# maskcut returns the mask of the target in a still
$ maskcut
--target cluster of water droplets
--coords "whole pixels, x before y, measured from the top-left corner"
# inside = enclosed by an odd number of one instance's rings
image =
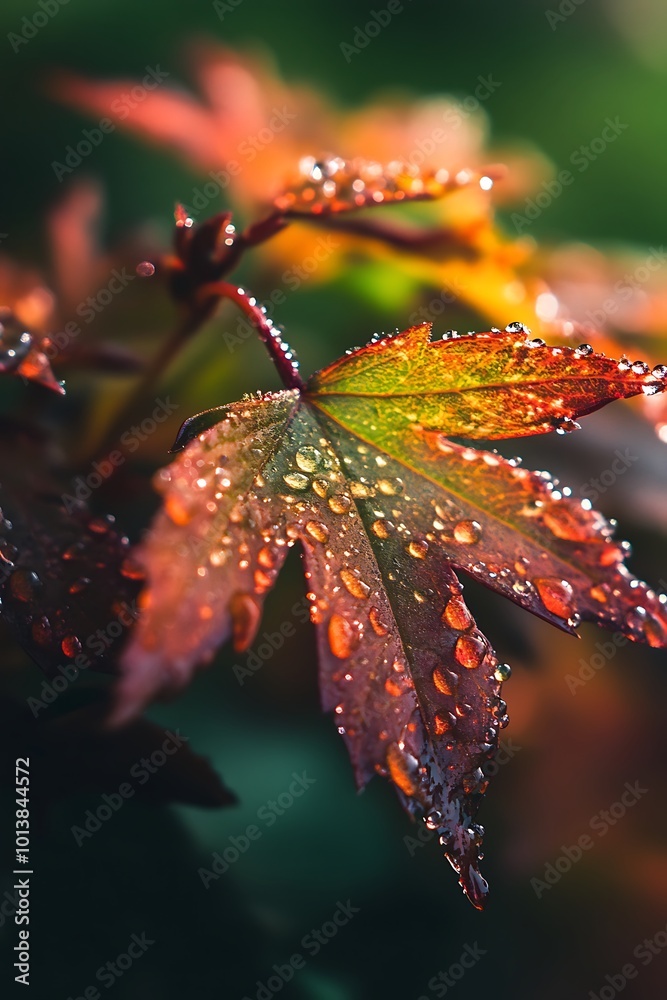
[[[452,173],[446,169],[424,170],[413,164],[396,160],[385,165],[359,158],[347,161],[339,157],[331,156],[317,159],[313,156],[305,156],[299,164],[300,177],[294,187],[277,198],[274,205],[282,211],[322,213],[329,211],[345,211],[374,204],[389,203],[419,198],[437,198],[450,191],[476,183],[485,191],[493,187],[493,178],[467,169]]]

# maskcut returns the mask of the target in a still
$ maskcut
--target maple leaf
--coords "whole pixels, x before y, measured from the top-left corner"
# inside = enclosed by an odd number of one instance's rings
[[[508,722],[500,685],[509,674],[467,608],[455,569],[464,570],[522,607],[573,634],[581,617],[658,647],[667,644],[667,614],[662,599],[630,575],[623,563],[625,552],[602,517],[540,474],[529,472],[496,454],[456,443],[452,438],[508,438],[573,427],[575,418],[615,399],[664,389],[664,380],[636,372],[592,351],[546,347],[518,323],[506,329],[431,342],[428,324],[377,340],[339,360],[302,385],[238,402],[187,420],[176,443],[184,452],[156,477],[165,501],[141,554],[148,578],[141,617],[126,649],[115,720],[127,718],[157,692],[179,687],[231,634],[237,650],[247,649],[257,632],[263,603],[291,546],[300,543],[319,654],[322,700],[346,741],[360,788],[377,772],[390,777],[407,809],[436,832],[464,890],[476,907],[483,907],[488,887],[478,870],[483,832],[474,820],[487,783],[483,768],[495,753],[500,729]]]

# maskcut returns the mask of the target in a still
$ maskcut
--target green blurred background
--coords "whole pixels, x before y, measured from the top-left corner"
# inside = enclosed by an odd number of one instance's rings
[[[192,748],[209,757],[242,804],[227,811],[130,803],[93,838],[77,848],[69,829],[100,796],[70,795],[51,814],[35,858],[33,996],[46,1000],[82,996],[100,966],[124,950],[133,931],[157,942],[108,992],[117,998],[253,998],[276,964],[286,963],[308,931],[330,919],[339,901],[350,900],[360,911],[279,993],[312,1000],[404,1000],[447,995],[546,1000],[590,996],[631,957],[634,946],[667,924],[664,860],[667,761],[661,729],[666,690],[657,653],[623,649],[584,694],[572,699],[562,678],[573,658],[571,642],[538,622],[525,622],[470,586],[482,622],[504,656],[520,663],[506,691],[512,720],[514,698],[519,728],[504,731],[522,750],[497,774],[480,818],[487,828],[485,865],[494,898],[482,916],[465,903],[435,843],[408,849],[404,837],[416,835],[389,787],[377,780],[358,797],[342,742],[319,709],[313,636],[305,625],[242,687],[232,671],[239,658],[225,649],[178,701],[152,709],[151,717],[190,736]],[[0,13],[0,87],[4,137],[0,210],[1,250],[21,261],[47,263],[42,216],[62,193],[50,165],[88,121],[48,99],[48,71],[65,67],[93,77],[141,77],[145,66],[159,64],[182,82],[183,42],[198,35],[270,53],[286,80],[312,83],[341,104],[356,105],[383,88],[416,95],[471,93],[480,73],[503,82],[487,108],[494,141],[524,140],[564,167],[573,149],[599,133],[605,118],[618,116],[630,126],[620,142],[586,172],[530,232],[539,238],[662,245],[667,164],[667,32],[660,0],[634,5],[630,28],[623,30],[630,4],[585,0],[552,29],[545,14],[550,4],[535,2],[414,3],[363,52],[346,64],[339,47],[367,17],[370,6],[345,0],[333,5],[245,0],[221,21],[209,2],[72,0],[16,54],[5,39],[37,5],[6,0]],[[102,181],[107,202],[103,238],[110,243],[146,222],[167,235],[174,202],[202,181],[168,154],[117,131],[88,161],[84,171]],[[357,293],[352,277],[290,297],[280,316],[309,371],[391,322],[391,314]],[[164,390],[188,374],[187,405],[197,410],[276,383],[269,367],[253,345],[213,364],[217,340],[205,331]],[[604,854],[597,848],[539,900],[529,882],[588,826],[590,818],[639,776],[651,787],[651,801],[628,820],[642,832],[633,837],[611,830]],[[316,783],[220,878],[204,890],[196,871],[256,819],[258,807],[287,789],[293,772],[306,770]],[[269,597],[263,631],[275,632],[304,592],[297,560],[291,558],[280,588]],[[664,547],[629,514],[624,525],[637,541],[635,569],[658,581]],[[446,995],[428,982],[477,942],[485,955]],[[667,980],[667,954],[658,956],[623,995],[658,999]],[[104,497],[136,534],[150,504]],[[634,890],[629,876],[638,849],[655,858],[655,881]],[[25,690],[39,691],[42,676],[24,659],[20,663]],[[546,682],[534,679],[546,668],[560,674],[545,705]],[[559,442],[552,464],[567,468],[566,442]],[[608,700],[619,692],[628,714],[614,715]],[[1,930],[3,949],[14,935],[6,924]],[[589,652],[597,634],[585,632]],[[613,492],[602,506],[613,513]]]

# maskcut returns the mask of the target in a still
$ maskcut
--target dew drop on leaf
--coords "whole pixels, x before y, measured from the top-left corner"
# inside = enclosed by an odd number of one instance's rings
[[[371,607],[369,611],[369,619],[372,627],[375,633],[380,636],[386,635],[389,630],[388,626],[383,619],[380,611],[375,607]]]
[[[484,658],[486,650],[486,646],[484,642],[481,638],[474,635],[462,635],[457,641],[455,647],[455,656],[458,662],[468,669],[474,669],[478,667]]]
[[[573,588],[569,582],[555,577],[547,577],[535,579],[535,585],[541,600],[545,607],[554,614],[565,619],[569,619],[573,612]]]
[[[19,569],[12,573],[9,580],[9,588],[12,596],[18,600],[24,602],[29,602],[33,600],[36,592],[41,586],[41,582],[37,574],[30,570]]]
[[[81,643],[77,637],[73,635],[67,635],[62,639],[61,648],[64,655],[71,659],[78,655],[82,649]]]
[[[457,542],[464,544],[473,544],[479,541],[481,537],[482,531],[481,525],[477,521],[471,520],[462,520],[455,525],[453,531],[454,537]]]
[[[408,545],[408,552],[413,558],[424,559],[428,551],[429,546],[427,540],[412,540]]]
[[[440,693],[451,696],[453,693],[452,687],[444,671],[441,667],[435,667],[432,674],[432,679],[435,687]]]
[[[320,498],[324,498],[328,492],[329,486],[328,482],[324,479],[315,479],[312,483],[312,489]]]
[[[296,451],[295,459],[297,466],[304,472],[312,473],[317,471],[322,466],[323,460],[323,456],[319,450],[311,446],[305,446]]]
[[[340,572],[340,577],[345,587],[351,595],[360,599],[366,599],[370,592],[370,587],[358,577],[356,573],[348,569],[343,568]]]
[[[309,520],[305,526],[307,532],[312,538],[321,543],[327,542],[329,535],[329,531],[325,524],[319,521]]]
[[[461,597],[457,596],[453,596],[446,605],[441,618],[452,628],[458,631],[466,631],[473,624],[473,618]]]
[[[358,639],[354,629],[350,622],[346,618],[340,614],[334,613],[330,619],[328,627],[328,639],[330,648],[333,655],[339,659],[348,659],[356,647]]]
[[[292,489],[298,491],[302,491],[308,488],[310,482],[307,476],[301,473],[288,473],[283,476],[284,482]]]
[[[372,523],[371,528],[374,534],[379,538],[384,539],[388,538],[395,529],[395,527],[392,522],[385,519],[377,519]]]
[[[494,676],[497,681],[501,683],[510,679],[512,671],[510,665],[506,663],[498,663],[494,671]]]
[[[237,652],[242,652],[250,646],[258,624],[261,612],[258,604],[251,594],[244,592],[237,592],[231,596],[229,608],[232,619],[233,638],[234,648]]]
[[[328,501],[328,505],[333,512],[337,514],[341,514],[345,513],[350,509],[352,501],[346,494],[334,494]]]

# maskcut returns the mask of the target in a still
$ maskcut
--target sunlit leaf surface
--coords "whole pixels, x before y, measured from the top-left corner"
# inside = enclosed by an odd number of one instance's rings
[[[582,617],[658,647],[667,643],[667,615],[662,599],[630,575],[623,565],[624,546],[614,541],[609,523],[542,473],[531,473],[494,453],[459,444],[451,438],[514,437],[572,428],[575,418],[617,398],[662,390],[664,380],[583,349],[551,348],[533,340],[519,323],[506,330],[430,342],[426,325],[380,339],[332,364],[299,389],[250,398],[192,419],[178,437],[185,451],[156,477],[165,502],[141,555],[148,575],[143,613],[126,654],[117,703],[116,719],[128,717],[157,692],[177,687],[231,635],[238,651],[249,647],[257,631],[265,595],[271,589],[289,548],[299,542],[319,648],[321,697],[347,744],[360,787],[376,772],[390,777],[407,809],[434,829],[472,904],[482,907],[488,888],[479,871],[482,830],[474,821],[487,782],[482,767],[492,758],[507,717],[500,684],[510,674],[476,626],[454,569],[462,569],[519,605],[571,633]]]

